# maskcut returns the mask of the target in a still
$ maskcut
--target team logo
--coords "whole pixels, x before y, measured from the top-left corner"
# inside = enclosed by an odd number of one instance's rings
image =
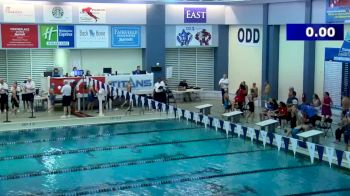
[[[58,19],[63,17],[64,13],[64,10],[60,7],[54,7],[52,10],[52,15],[53,17]]]
[[[211,34],[205,29],[204,29],[201,31],[196,33],[195,38],[200,44],[201,46],[206,45],[204,46],[209,45],[209,41],[211,40]]]
[[[90,7],[85,7],[87,8],[83,8],[81,12],[84,13],[88,14],[87,15],[95,20],[96,23],[99,18],[92,12],[95,11],[94,9]],[[95,10],[98,11],[100,10]]]
[[[184,28],[182,31],[182,32],[177,35],[177,40],[181,45],[182,46],[188,46],[191,41],[192,41],[193,36],[190,32],[186,32]]]

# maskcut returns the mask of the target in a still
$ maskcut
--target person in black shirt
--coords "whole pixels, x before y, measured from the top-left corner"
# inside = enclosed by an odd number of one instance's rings
[[[179,87],[183,89],[184,90],[188,89],[188,85],[186,81],[187,80],[184,80],[180,81],[180,82],[178,86]],[[191,96],[192,95],[188,92],[186,92],[185,94],[184,92],[184,96],[183,99],[185,103],[186,101],[186,97],[188,97],[189,101],[192,101]]]

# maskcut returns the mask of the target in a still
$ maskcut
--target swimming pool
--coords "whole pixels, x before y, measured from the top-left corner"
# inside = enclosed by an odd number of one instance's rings
[[[0,133],[0,195],[82,195],[86,194],[119,195],[271,195],[308,194],[314,193],[340,195],[350,195],[350,172],[336,168],[331,169],[324,163],[311,164],[309,158],[299,157],[293,157],[290,153],[278,152],[274,148],[251,143],[240,138],[226,138],[226,134],[192,124],[180,123],[174,120],[162,120],[158,121],[150,121],[64,128],[45,130],[24,131]]]

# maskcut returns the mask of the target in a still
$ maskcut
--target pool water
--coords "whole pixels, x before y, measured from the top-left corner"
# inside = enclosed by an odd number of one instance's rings
[[[98,195],[282,195],[301,194],[350,195],[350,172],[337,168],[330,169],[327,164],[318,162],[311,164],[309,158],[299,156],[295,157],[290,153],[278,152],[275,148],[258,144],[239,138],[226,138],[226,134],[191,124],[181,123],[175,120],[146,121],[144,122],[101,125],[0,133],[0,195],[83,195],[87,194]]]

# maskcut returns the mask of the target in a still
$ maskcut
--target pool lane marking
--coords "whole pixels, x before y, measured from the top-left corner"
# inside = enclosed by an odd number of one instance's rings
[[[108,137],[122,135],[128,135],[141,134],[158,132],[175,131],[181,130],[200,129],[200,127],[188,127],[186,128],[179,128],[167,129],[159,130],[145,131],[129,132],[113,133],[95,134],[83,136],[66,137],[62,137],[46,139],[31,140],[12,142],[6,142],[0,143],[0,147],[1,146],[24,144],[38,143],[49,142],[61,141],[70,140],[90,139],[91,139],[103,137]]]
[[[302,193],[290,194],[284,195],[287,196],[295,196],[310,195],[324,194],[331,193],[341,192],[350,191],[350,187],[346,188],[342,188],[334,189],[322,190],[318,191],[306,192]]]
[[[98,185],[95,187],[104,187],[102,188],[97,188],[88,190],[78,191],[62,190],[58,192],[45,192],[35,193],[35,195],[42,195],[53,194],[61,196],[74,195],[82,195],[102,193],[112,192],[137,188],[151,187],[152,186],[170,184],[178,183],[187,182],[217,178],[221,178],[226,177],[243,175],[260,173],[271,172],[296,169],[320,166],[315,164],[311,164],[307,165],[297,166],[284,167],[272,168],[255,170],[236,172],[220,174],[208,175],[192,177],[176,178],[171,179],[167,180],[162,180],[150,182],[142,183],[128,184],[114,185],[110,185],[107,188],[105,184]]]
[[[149,143],[129,144],[113,146],[109,146],[95,147],[79,149],[72,150],[58,151],[42,153],[29,154],[21,155],[10,156],[0,157],[0,161],[15,160],[19,159],[38,158],[46,156],[53,156],[71,154],[85,153],[90,152],[103,151],[107,151],[120,149],[124,149],[140,147],[151,146],[155,146],[173,144],[190,143],[207,141],[220,140],[227,140],[227,138],[225,137],[220,137],[216,138],[212,138],[202,139],[191,140],[177,141],[179,140],[174,141],[155,143]]]
[[[146,159],[116,162],[106,163],[95,164],[84,166],[66,168],[51,170],[46,170],[35,172],[25,172],[27,173],[8,175],[0,176],[0,180],[8,180],[33,177],[67,173],[84,171],[101,169],[112,168],[120,167],[125,166],[139,165],[156,163],[161,162],[166,162],[182,160],[188,160],[193,159],[213,157],[233,155],[239,154],[250,153],[260,152],[267,151],[272,151],[275,149],[259,149],[261,150],[240,151],[224,153],[209,154],[193,156],[180,156],[178,155],[173,157],[169,157],[154,159]]]

